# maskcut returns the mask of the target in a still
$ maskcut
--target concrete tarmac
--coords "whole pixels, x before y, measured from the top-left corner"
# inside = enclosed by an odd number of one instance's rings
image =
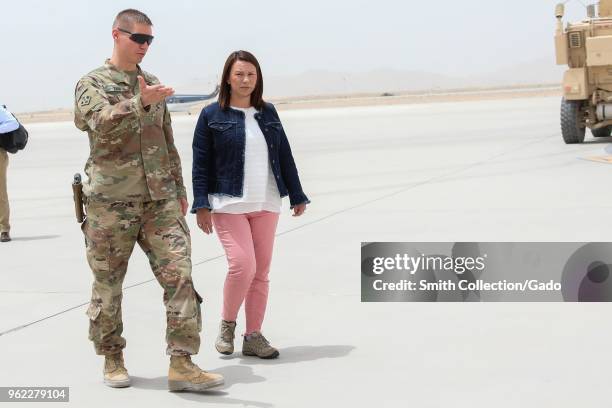
[[[213,346],[219,320],[226,263],[218,238],[198,231],[194,216],[188,216],[193,242],[194,283],[204,298],[203,346],[194,361],[203,368],[226,376],[226,385],[216,391],[200,394],[167,392],[166,379],[168,366],[164,338],[165,318],[161,292],[139,247],[134,250],[125,282],[123,309],[126,363],[134,383],[130,389],[110,389],[102,384],[102,361],[87,338],[86,304],[89,300],[92,275],[86,263],[82,233],[74,219],[70,185],[74,172],[82,172],[88,153],[87,136],[68,122],[29,124],[30,141],[26,150],[10,157],[9,188],[13,242],[0,245],[0,386],[70,386],[70,406],[108,407],[115,406],[242,406],[265,407],[361,406],[394,407],[406,404],[418,407],[563,407],[608,405],[607,369],[612,363],[607,347],[612,331],[607,322],[612,310],[608,304],[534,303],[360,303],[360,242],[378,241],[612,241],[607,222],[612,218],[611,193],[612,165],[583,159],[603,155],[611,140],[588,137],[584,145],[564,145],[559,130],[559,98],[546,97],[428,104],[280,111],[305,190],[312,202],[303,217],[290,217],[288,201],[284,200],[271,272],[270,298],[263,332],[280,351],[280,359],[268,361],[242,357],[240,337],[236,342],[237,353],[229,357],[218,355]],[[179,116],[173,123],[185,179],[191,199],[191,140],[197,116]],[[245,329],[241,312],[237,332]]]

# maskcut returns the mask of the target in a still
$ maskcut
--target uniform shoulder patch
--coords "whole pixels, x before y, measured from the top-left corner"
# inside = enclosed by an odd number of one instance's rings
[[[91,102],[91,96],[86,94],[83,94],[79,101],[79,105],[82,106],[86,106],[90,104]]]
[[[98,85],[90,81],[81,81],[77,87],[75,98],[75,105],[83,112],[91,110],[92,105],[96,105],[100,98],[99,96]]]

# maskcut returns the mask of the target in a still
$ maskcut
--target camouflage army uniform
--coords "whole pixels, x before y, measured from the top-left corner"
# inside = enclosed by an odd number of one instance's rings
[[[174,355],[196,354],[199,350],[201,325],[200,297],[194,288],[191,276],[191,244],[189,230],[176,199],[186,196],[178,153],[174,144],[169,112],[164,102],[150,105],[146,111],[141,104],[139,87],[136,75],[142,75],[148,85],[160,83],[155,77],[141,70],[131,73],[120,71],[107,60],[105,65],[84,76],[77,84],[75,92],[75,124],[81,130],[88,132],[91,153],[84,169],[89,178],[83,185],[87,217],[82,226],[85,237],[87,259],[94,275],[91,301],[87,313],[90,319],[89,337],[94,343],[97,354],[113,354],[122,350],[127,343],[121,335],[123,327],[121,313],[122,287],[129,259],[136,241],[147,255],[154,275],[164,290],[163,300],[166,307],[167,321],[167,354]]]

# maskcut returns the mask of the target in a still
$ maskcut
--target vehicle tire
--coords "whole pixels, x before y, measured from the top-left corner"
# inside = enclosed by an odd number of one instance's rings
[[[582,114],[583,116],[582,108],[584,104],[584,101],[571,101],[564,98],[563,97],[561,105],[561,125],[562,137],[566,144],[572,144],[583,143],[585,136],[585,128],[582,122]]]
[[[608,137],[612,135],[612,126],[609,126],[605,127],[596,129],[592,129],[591,132],[594,137]]]

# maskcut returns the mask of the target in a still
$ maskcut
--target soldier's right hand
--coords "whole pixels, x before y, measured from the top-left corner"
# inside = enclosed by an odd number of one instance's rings
[[[140,90],[140,96],[142,104],[145,108],[150,105],[163,101],[167,97],[174,95],[174,89],[161,84],[153,85],[147,85],[143,77],[139,75],[138,79]]]
[[[212,218],[210,209],[205,208],[201,208],[197,210],[196,216],[197,220],[197,224],[200,229],[207,234],[209,234],[213,232]]]

